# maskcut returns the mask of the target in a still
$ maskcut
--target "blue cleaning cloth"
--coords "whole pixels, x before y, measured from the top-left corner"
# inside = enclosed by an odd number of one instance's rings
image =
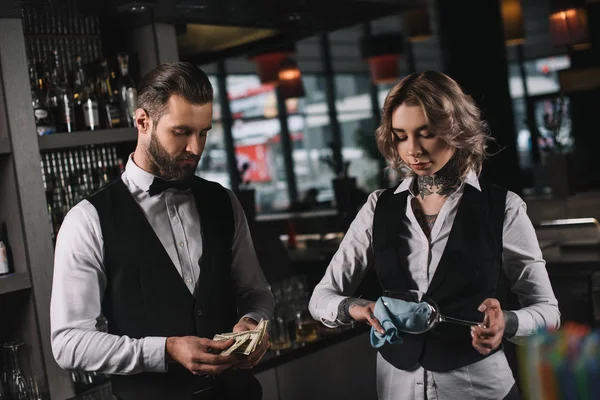
[[[431,310],[427,303],[423,302],[417,303],[382,296],[377,300],[374,310],[374,315],[380,322],[386,333],[382,334],[371,327],[370,339],[372,347],[379,348],[384,345],[386,341],[391,344],[402,343],[402,339],[398,334],[399,331],[419,333],[428,328],[428,321],[431,314]]]

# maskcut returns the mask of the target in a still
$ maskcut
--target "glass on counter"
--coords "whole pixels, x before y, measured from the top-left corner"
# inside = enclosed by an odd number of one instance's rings
[[[317,330],[318,322],[312,318],[310,314],[307,309],[306,309],[296,311],[296,341],[299,343],[304,343],[316,341],[318,338]]]
[[[285,320],[280,316],[275,317],[270,325],[271,332],[270,333],[271,345],[271,349],[275,351],[288,349],[292,347],[292,342],[291,342],[287,324]]]
[[[308,308],[310,294],[306,284],[306,278],[301,275],[293,276],[273,284],[272,289],[276,304],[275,315],[271,323],[271,349],[275,351],[287,349],[300,345],[316,341],[320,338],[335,333],[340,332],[343,328],[327,328],[318,321],[314,320],[310,314]]]

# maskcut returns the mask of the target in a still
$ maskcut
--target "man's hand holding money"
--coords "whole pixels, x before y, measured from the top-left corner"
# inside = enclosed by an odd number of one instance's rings
[[[234,326],[232,334],[236,335],[248,332],[249,337],[245,338],[244,336],[228,349],[230,353],[236,356],[236,361],[233,366],[242,369],[249,369],[258,364],[270,346],[269,335],[267,331],[268,327],[268,321],[263,320],[259,323],[249,317],[244,317]],[[238,342],[242,343],[240,347],[236,351],[235,347]],[[217,335],[214,340],[220,340]],[[224,334],[226,339],[228,334]]]
[[[236,342],[232,339],[224,341],[218,341],[192,336],[187,337],[169,337],[166,341],[166,354],[168,362],[176,362],[182,365],[195,375],[203,375],[207,374],[216,375],[221,373],[232,366],[237,360],[236,356],[232,355],[220,355]]]

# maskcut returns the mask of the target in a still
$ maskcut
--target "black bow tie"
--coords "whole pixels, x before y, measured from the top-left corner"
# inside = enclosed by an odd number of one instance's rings
[[[155,177],[153,181],[148,190],[150,197],[161,193],[168,189],[175,189],[181,191],[191,189],[192,183],[191,179],[183,181],[169,181],[156,177]]]

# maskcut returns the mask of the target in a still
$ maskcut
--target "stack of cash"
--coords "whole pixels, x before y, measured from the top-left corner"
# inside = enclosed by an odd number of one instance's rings
[[[235,339],[235,343],[231,346],[218,354],[224,355],[237,354],[249,355],[260,345],[267,331],[269,320],[261,320],[254,330],[239,332],[233,332],[214,335],[213,341],[226,341],[230,339]]]

